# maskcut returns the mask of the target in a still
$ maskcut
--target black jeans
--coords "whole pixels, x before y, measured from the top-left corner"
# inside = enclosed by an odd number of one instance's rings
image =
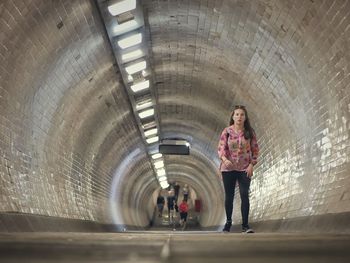
[[[232,217],[233,205],[235,190],[236,182],[238,181],[241,200],[241,204],[242,224],[243,227],[247,227],[248,225],[249,210],[250,206],[249,199],[249,190],[251,179],[247,177],[246,171],[223,171],[222,174],[223,181],[225,193],[225,206],[227,221],[232,223]]]

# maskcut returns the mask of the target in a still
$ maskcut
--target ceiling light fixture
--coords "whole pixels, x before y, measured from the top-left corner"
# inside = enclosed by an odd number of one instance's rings
[[[143,54],[141,50],[142,49],[137,49],[137,50],[130,52],[127,53],[122,55],[122,60],[125,61],[135,59],[141,57]]]
[[[157,172],[157,176],[159,177],[167,175],[166,174],[165,169],[163,168],[161,169],[159,169],[155,172]]]
[[[126,12],[132,10],[136,8],[136,0],[124,0],[120,1],[121,0],[115,2],[115,3],[108,6],[108,10],[112,16],[115,16]]]
[[[156,133],[158,132],[157,128],[153,128],[153,129],[148,130],[144,132],[145,136],[148,137],[152,135],[158,134]]]
[[[164,182],[160,182],[160,184],[163,190],[164,189],[165,189],[169,187],[169,183],[166,181],[162,181]]]
[[[131,86],[130,88],[131,88],[134,93],[135,91],[135,93],[145,89],[149,88],[149,80],[145,81],[144,81]]]
[[[144,111],[140,112],[139,111],[139,116],[142,120],[143,119],[150,116],[154,115],[154,109],[152,108],[150,109],[148,109]]]
[[[159,177],[158,178],[159,183],[160,182],[167,181],[167,177],[163,176]]]
[[[115,35],[119,35],[130,31],[136,29],[138,27],[138,23],[134,20],[131,20],[124,23],[120,24],[119,24],[115,26],[114,25],[113,32]]]
[[[162,160],[158,161],[157,160],[154,164],[155,168],[158,169],[165,167],[164,166],[164,161]]]
[[[149,107],[153,105],[151,99],[148,99],[141,101],[136,104],[136,110],[138,111]]]
[[[128,75],[128,82],[133,82],[133,77],[130,75]]]
[[[143,129],[147,129],[152,128],[156,126],[156,122],[154,120],[146,123],[143,123],[142,126]]]
[[[137,72],[144,70],[146,67],[146,61],[143,60],[143,61],[138,62],[127,67],[125,69],[129,75],[131,75]]]
[[[118,68],[121,69],[121,76],[131,105],[136,119],[136,123],[146,146],[149,159],[157,183],[164,189],[170,186],[166,174],[163,156],[159,151],[160,131],[158,116],[155,107],[157,102],[154,92],[152,92],[153,85],[152,70],[149,63],[149,41],[145,41],[151,38],[149,30],[145,27],[144,10],[140,0],[98,0],[96,2],[103,20],[116,61]]]
[[[117,42],[120,48],[125,49],[141,43],[142,41],[142,34],[140,33],[136,33],[136,34],[126,37],[122,39]]]
[[[149,144],[151,144],[156,142],[160,139],[158,138],[160,137],[157,136],[153,137],[146,139],[146,142]]]
[[[160,153],[155,153],[157,154],[153,154],[152,157],[153,160],[157,159],[162,157],[162,154]],[[165,170],[164,173],[165,175]]]

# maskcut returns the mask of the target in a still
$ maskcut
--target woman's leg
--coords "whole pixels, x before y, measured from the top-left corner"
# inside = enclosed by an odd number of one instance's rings
[[[248,221],[250,205],[249,198],[249,191],[251,179],[247,176],[246,172],[242,171],[244,172],[240,172],[240,174],[238,178],[239,186],[241,201],[241,206],[242,222],[242,226],[243,228],[247,228],[248,226]]]
[[[236,177],[234,172],[232,171],[228,171],[230,172],[223,171],[222,174],[223,181],[225,193],[225,207],[227,222],[232,222],[232,216],[235,187],[236,181]]]
[[[184,221],[182,230],[185,230],[187,222],[187,217],[188,213],[187,212],[183,213],[185,214],[184,217]]]

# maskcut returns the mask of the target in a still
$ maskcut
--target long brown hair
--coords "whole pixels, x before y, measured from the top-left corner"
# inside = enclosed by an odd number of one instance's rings
[[[249,119],[247,110],[246,110],[245,106],[240,105],[236,105],[234,108],[230,117],[230,120],[229,124],[230,126],[234,124],[233,116],[236,109],[241,109],[243,110],[245,114],[244,129],[244,135],[245,139],[251,139],[255,134],[255,132],[253,128],[251,127]]]

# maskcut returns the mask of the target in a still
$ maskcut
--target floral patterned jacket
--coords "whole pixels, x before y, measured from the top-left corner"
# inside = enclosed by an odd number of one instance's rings
[[[220,167],[220,171],[234,171],[232,170],[240,171],[244,171],[249,165],[251,162],[254,166],[256,164],[259,152],[259,148],[255,134],[253,136],[250,140],[245,140],[243,131],[239,132],[235,131],[232,124],[232,126],[226,127],[221,134],[218,147],[218,154],[220,159],[224,156],[231,161],[232,165],[227,166],[221,161]]]

